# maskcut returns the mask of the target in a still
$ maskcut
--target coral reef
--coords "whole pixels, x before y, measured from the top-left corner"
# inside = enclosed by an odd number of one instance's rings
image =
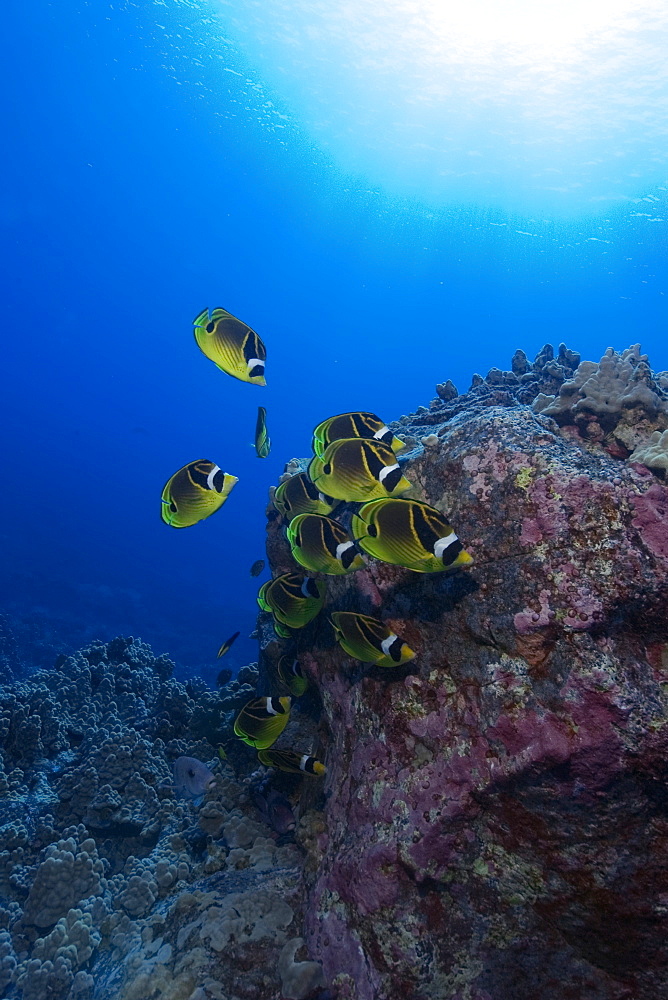
[[[244,703],[256,695],[281,694],[275,664],[291,643],[276,638],[269,614],[258,615],[260,658],[215,692],[199,677],[176,681],[171,661],[132,637],[94,643],[29,676],[17,662],[10,621],[0,619],[0,989],[3,1000],[534,1000],[655,1000],[665,995],[668,978],[668,794],[668,484],[668,373],[654,373],[637,346],[590,363],[564,346],[544,347],[532,363],[518,350],[508,371],[493,369],[461,395],[449,380],[439,385],[434,401],[390,425],[408,444],[399,459],[417,497],[446,513],[475,562],[459,575],[419,574],[371,559],[355,574],[329,579],[326,608],[299,636],[299,661],[311,687],[296,703],[278,747],[303,746],[327,762],[327,782],[266,771],[247,745],[232,739],[232,720]],[[404,666],[386,669],[353,662],[335,640],[327,614],[352,610],[382,618],[418,655]],[[274,516],[268,522],[267,551],[274,575],[295,570],[282,525]],[[304,458],[291,460],[285,475],[304,470]],[[335,514],[346,524],[354,505],[342,505]]]
[[[255,690],[258,669],[249,665],[221,692],[212,692],[197,678],[182,685],[171,676],[173,664],[137,640],[120,638],[105,644],[97,642],[72,656],[58,657],[55,667],[0,687],[0,988],[4,1000],[213,1000],[282,997],[282,974],[294,990],[302,980],[316,981],[320,966],[310,960],[280,962],[284,947],[303,933],[303,853],[294,841],[280,843],[252,801],[255,756],[232,744],[225,766],[217,759],[216,740],[230,738],[233,715]],[[193,786],[182,779],[183,760],[203,779]]]
[[[342,653],[323,614],[312,627],[299,662],[323,701],[319,736],[327,746],[326,803],[306,837],[309,892],[304,939],[342,1000],[572,1000],[650,1000],[665,995],[668,970],[666,866],[668,862],[668,619],[668,495],[660,462],[638,463],[660,451],[668,419],[667,378],[653,373],[637,347],[587,363],[562,345],[556,358],[548,344],[533,362],[517,351],[510,372],[492,371],[461,397],[445,382],[432,405],[389,425],[408,442],[402,470],[415,485],[414,494],[446,513],[475,561],[470,571],[455,576],[418,574],[369,559],[367,568],[347,577],[329,578],[326,612],[347,609],[380,616],[418,653],[415,661],[394,670],[362,667]],[[268,524],[268,551],[274,573],[294,568],[279,524]],[[271,673],[282,646],[263,630],[262,672]]]

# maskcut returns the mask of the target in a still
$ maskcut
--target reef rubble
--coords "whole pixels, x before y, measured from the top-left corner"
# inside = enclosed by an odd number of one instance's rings
[[[195,676],[184,684],[172,677],[173,663],[134,638],[99,641],[30,675],[15,669],[10,621],[0,621],[0,993],[4,1000],[545,1000],[659,1000],[668,994],[668,373],[654,373],[638,346],[588,362],[562,344],[556,354],[547,344],[532,362],[518,350],[509,369],[475,376],[466,394],[444,381],[431,404],[389,425],[408,445],[399,459],[417,497],[445,512],[475,562],[459,574],[419,574],[370,559],[365,569],[328,580],[326,611],[299,633],[299,661],[311,684],[276,746],[305,746],[328,764],[325,782],[291,775],[272,776],[296,808],[296,834],[280,836],[253,802],[267,774],[248,747],[229,738],[235,713],[254,695],[279,694],[275,664],[286,649],[265,612],[257,618],[260,659],[216,692]],[[366,667],[347,657],[335,640],[327,615],[339,609],[382,617],[418,654],[401,668]],[[216,777],[200,798],[179,797],[171,768],[186,756],[202,762]],[[296,570],[282,524],[274,517],[267,524],[267,553],[274,574]],[[304,469],[304,458],[289,462],[286,475]]]

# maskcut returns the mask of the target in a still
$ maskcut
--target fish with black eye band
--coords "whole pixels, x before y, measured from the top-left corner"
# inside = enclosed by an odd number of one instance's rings
[[[210,315],[208,309],[203,310],[193,321],[195,339],[201,351],[222,371],[242,381],[261,386],[266,385],[265,374],[266,350],[264,343],[253,329],[223,308],[215,308]]]

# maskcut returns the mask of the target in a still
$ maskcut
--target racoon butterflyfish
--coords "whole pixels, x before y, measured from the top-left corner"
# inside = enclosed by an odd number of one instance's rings
[[[297,658],[288,655],[284,655],[279,658],[277,665],[277,671],[278,677],[282,684],[296,697],[302,696],[308,688],[308,681],[302,671]]]
[[[416,654],[386,625],[376,618],[352,612],[334,612],[331,617],[337,640],[345,651],[351,656],[361,661],[385,667],[394,667],[413,659]]]
[[[337,502],[322,494],[313,483],[306,473],[300,473],[281,483],[275,490],[272,502],[275,508],[288,520],[300,513],[318,513],[326,515],[330,513]]]
[[[234,723],[234,734],[253,748],[260,750],[270,747],[284,730],[289,720],[290,715],[291,697],[263,697],[252,699],[241,710]]]
[[[299,564],[311,571],[332,575],[342,575],[363,568],[365,564],[352,539],[346,531],[337,521],[321,514],[299,514],[291,520],[287,528],[287,534],[293,557]]]
[[[266,349],[260,337],[247,325],[222,308],[215,308],[209,316],[209,309],[203,310],[194,320],[194,336],[201,351],[223,371],[242,381],[262,386],[266,384],[264,373],[265,369]]]
[[[324,581],[319,581],[293,573],[288,573],[280,576],[264,584],[258,593],[257,602],[263,610],[272,612],[276,620],[289,628],[298,629],[303,627],[313,619],[323,607],[326,585]]]
[[[378,440],[392,448],[395,453],[405,448],[404,442],[397,438],[377,415],[364,411],[356,411],[337,415],[329,418],[318,425],[313,431],[312,449],[317,456],[322,457],[329,444],[336,440],[347,438],[361,438]]]
[[[306,475],[312,486],[320,476],[322,476],[324,467],[324,463],[321,457],[315,455],[310,461],[307,467]]]
[[[323,776],[326,772],[326,766],[314,757],[306,754],[301,754],[292,750],[267,749],[259,751],[257,756],[261,763],[268,767],[273,767],[289,773],[302,773],[314,776]]]
[[[335,440],[326,449],[321,459],[316,456],[309,465],[309,476],[320,491],[338,499],[348,501],[365,501],[405,492],[412,487],[410,482],[403,476],[392,449],[382,442],[356,438]]]
[[[235,633],[221,645],[217,653],[217,658],[223,657],[229,650],[233,644],[240,634],[240,632],[238,631]]]
[[[291,638],[293,633],[291,629],[284,625],[276,619],[274,615],[273,628],[276,635],[281,638]]]
[[[352,532],[359,546],[368,554],[382,561],[423,573],[451,571],[469,564],[473,561],[442,513],[432,506],[420,501],[393,498],[373,501],[363,505],[352,519]]]
[[[225,472],[217,465],[210,461],[201,459],[191,463],[178,470],[166,483],[162,491],[161,513],[162,521],[176,528],[186,528],[210,516],[223,505],[234,485],[238,482],[238,478]]]
[[[269,455],[271,444],[266,425],[266,409],[261,406],[258,409],[254,444],[257,457],[261,458],[265,458]]]

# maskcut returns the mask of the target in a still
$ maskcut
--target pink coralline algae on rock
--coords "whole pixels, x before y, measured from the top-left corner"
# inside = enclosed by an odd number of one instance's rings
[[[668,489],[655,483],[645,492],[633,498],[633,505],[636,515],[632,523],[635,528],[641,533],[644,543],[653,554],[659,558],[668,559]]]
[[[606,442],[587,438],[508,396],[500,406],[499,372],[468,406],[449,399],[394,426],[417,441],[426,434],[438,435],[439,447],[413,447],[403,470],[428,502],[444,511],[476,561],[467,573],[423,576],[370,561],[368,570],[334,582],[325,611],[356,610],[381,616],[408,624],[415,661],[394,671],[367,669],[345,656],[322,624],[305,659],[310,680],[323,697],[322,738],[327,745],[326,834],[310,890],[305,934],[311,957],[322,961],[326,978],[349,1000],[650,1000],[668,995],[668,491],[654,475],[612,454]],[[270,526],[270,548],[281,568],[290,561],[277,524]],[[266,666],[280,651],[276,643],[264,653]],[[618,411],[629,420],[624,397]]]

